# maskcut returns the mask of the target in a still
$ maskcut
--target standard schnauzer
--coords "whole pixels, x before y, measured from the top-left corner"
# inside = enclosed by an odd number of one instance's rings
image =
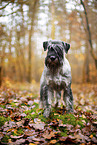
[[[56,104],[58,104],[61,97],[61,92],[63,89],[63,101],[64,101],[66,105],[66,109],[68,113],[71,112],[73,112],[73,97],[71,87],[71,68],[68,61],[65,56],[65,53],[67,53],[70,47],[70,45],[69,44],[62,41],[58,41],[50,40],[51,41],[47,41],[43,42],[43,45],[44,51],[48,50],[47,55],[45,59],[45,65],[40,82],[40,108],[44,108],[44,114],[42,114],[46,117],[49,117],[51,110],[52,105],[54,104],[54,92],[56,92]]]

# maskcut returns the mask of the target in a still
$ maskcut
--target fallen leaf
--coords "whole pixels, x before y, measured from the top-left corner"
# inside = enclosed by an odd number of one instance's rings
[[[28,105],[32,106],[33,108],[35,108],[35,105],[33,105],[33,101],[30,100],[30,101],[28,101]],[[33,106],[32,105],[33,105]]]
[[[27,116],[24,112],[23,114],[22,112],[21,117],[23,117]]]
[[[48,143],[53,144],[57,143],[57,140],[52,140]]]
[[[25,132],[25,136],[33,136],[35,134],[35,130],[31,130],[33,129],[29,130],[27,129]]]
[[[15,123],[19,126],[17,127],[23,126],[24,122],[24,120],[22,120],[20,121]]]
[[[44,133],[43,136],[45,139],[52,139],[50,138],[55,137],[55,134],[52,130],[52,133],[51,131],[49,135],[49,132]]]
[[[17,139],[15,143],[14,141],[14,145],[19,145],[25,142],[25,139],[19,139],[18,141]]]
[[[92,139],[93,137],[92,133],[89,137]]]
[[[94,126],[97,126],[97,121],[93,122],[92,122]]]
[[[97,144],[97,138],[93,137],[92,139],[93,143]]]
[[[23,125],[26,126],[28,125],[29,121],[29,120],[30,119],[26,118]]]
[[[31,143],[28,144],[31,145],[35,145],[37,144]]]
[[[25,134],[18,136],[16,136],[10,135],[11,138],[16,139],[22,138],[24,135]]]
[[[2,134],[4,133],[0,132],[0,141],[2,139],[4,135]]]
[[[77,142],[73,140],[69,137],[61,137],[58,139],[62,142],[69,143],[75,143]]]
[[[41,123],[36,122],[38,123],[33,123],[31,120],[29,123],[29,126],[34,128],[36,130],[43,130],[45,126],[45,123],[41,122]]]
[[[86,118],[86,117],[83,113],[82,118]]]

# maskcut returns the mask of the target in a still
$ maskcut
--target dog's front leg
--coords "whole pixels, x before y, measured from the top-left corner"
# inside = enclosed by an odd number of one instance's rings
[[[53,104],[54,98],[54,92],[50,90],[46,84],[42,84],[40,90],[40,108],[44,108],[44,115],[43,113],[44,117],[49,117],[51,110],[51,105]]]
[[[51,91],[49,88],[47,91],[47,99],[46,97],[47,101],[46,99],[46,105],[44,111],[44,115],[43,113],[44,117],[48,118],[46,117],[49,117],[51,110],[52,105],[54,101],[54,91]]]
[[[48,89],[48,105],[50,109],[54,103],[54,91],[50,89]]]
[[[61,91],[58,92],[57,90],[55,95],[56,95],[55,99],[56,98],[55,106],[57,107],[60,106],[61,93]]]
[[[45,108],[48,104],[48,87],[44,82],[41,84],[40,91],[40,98],[39,107],[41,108]]]
[[[73,112],[73,97],[71,87],[72,86],[68,86],[68,87],[64,89],[63,99],[66,105],[66,107],[67,113],[72,112]]]

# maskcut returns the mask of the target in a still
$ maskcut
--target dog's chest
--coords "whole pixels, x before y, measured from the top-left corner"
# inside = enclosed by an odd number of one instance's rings
[[[65,82],[62,76],[62,74],[58,72],[59,73],[54,74],[54,75],[50,73],[49,72],[46,76],[46,81],[48,86],[52,89],[56,90],[57,91],[61,91],[64,87],[65,86]]]

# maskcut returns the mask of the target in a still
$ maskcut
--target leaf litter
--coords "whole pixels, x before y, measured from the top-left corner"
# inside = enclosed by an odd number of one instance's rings
[[[16,88],[6,87],[1,87],[0,90],[0,144],[17,144],[22,144],[35,145],[39,144],[44,145],[49,145],[56,144],[54,145],[74,144],[89,145],[91,144],[96,145],[97,143],[97,85],[93,85],[90,84],[86,85],[76,85],[78,86],[73,85],[74,105],[74,113],[72,114],[66,114],[66,112],[65,108],[62,104],[60,108],[53,108],[49,118],[44,118],[43,115],[43,110],[39,109],[39,97],[34,97],[37,96],[37,95],[28,90],[20,90]],[[63,113],[64,110],[64,115]]]

